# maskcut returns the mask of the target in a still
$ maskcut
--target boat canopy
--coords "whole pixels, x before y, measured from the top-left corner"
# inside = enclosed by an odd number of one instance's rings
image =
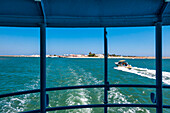
[[[4,26],[27,27],[39,27],[41,23],[46,23],[47,27],[123,27],[146,26],[155,26],[155,24],[159,19],[159,15],[162,15],[163,19],[162,25],[170,25],[170,7],[169,0],[0,0],[0,26]]]

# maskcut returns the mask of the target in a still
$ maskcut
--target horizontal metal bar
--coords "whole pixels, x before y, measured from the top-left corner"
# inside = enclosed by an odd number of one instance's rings
[[[88,88],[97,88],[101,87],[101,88],[105,86],[103,85],[83,85],[81,86],[72,86],[58,87],[50,88],[46,88],[46,91],[51,91],[60,90],[73,89]],[[0,98],[12,96],[25,94],[34,93],[40,92],[40,89],[36,89],[34,90],[30,90],[17,92],[5,94],[1,94],[0,97]]]
[[[47,27],[66,27],[70,28],[74,27],[76,28],[89,27],[87,28],[94,27],[105,27],[103,26],[112,27],[125,27],[150,26],[154,26],[154,22],[157,21],[157,15],[144,15],[146,16],[140,15],[142,16],[118,16],[100,17],[87,17],[65,16],[47,16],[46,18],[47,23]],[[2,15],[4,16],[0,16],[0,26],[6,26],[25,27],[38,27],[38,23],[42,23],[42,15],[40,16],[16,16]],[[165,20],[170,18],[169,17],[169,16],[164,16]],[[170,23],[166,23],[164,24],[169,25]],[[78,22],[81,20],[83,23]],[[91,21],[94,21],[92,24]],[[102,24],[101,22],[102,20]],[[133,20],[133,24],[132,22]]]
[[[62,90],[70,89],[74,89],[87,88],[102,88],[106,85],[81,85],[79,86],[69,86],[61,87],[47,88],[47,91]]]
[[[75,109],[86,108],[90,108],[105,107],[147,107],[156,108],[156,105],[152,104],[93,104],[91,105],[81,105],[69,106],[65,106],[55,107],[47,108],[46,111],[62,110],[69,109]],[[41,110],[32,110],[34,111],[20,112],[23,113],[27,113],[38,112]]]
[[[88,108],[103,107],[156,107],[156,105],[148,104],[95,104],[93,105],[82,105],[68,106],[55,107],[47,108],[46,111],[63,110],[66,109],[75,109],[84,108]]]
[[[170,85],[163,85],[162,88],[170,88]]]
[[[108,105],[104,104],[96,104],[92,105],[83,105],[71,106],[67,106],[55,107],[47,108],[46,111],[62,110],[71,109],[76,109],[85,108],[89,108],[104,107],[150,107],[154,108],[155,107],[156,109],[156,105],[150,104],[106,104]],[[38,113],[41,111],[39,110],[31,110],[33,111],[19,112],[22,113]],[[170,108],[170,105],[163,105],[163,108]]]
[[[163,105],[163,108],[170,108],[170,105]]]
[[[134,84],[110,84],[109,87],[131,87],[144,88],[156,88],[156,85],[148,85]]]
[[[104,85],[81,85],[79,86],[69,86],[61,87],[47,88],[47,91],[61,90],[72,89],[89,88],[102,88],[106,86]],[[111,84],[107,86],[110,87],[130,87],[145,88],[156,88],[156,85],[142,85],[138,84],[140,85],[130,84]]]
[[[58,87],[50,88],[46,88],[46,91],[50,91],[61,90],[73,89],[88,88],[102,88],[106,85],[82,85],[78,86],[72,86]],[[112,87],[132,87],[136,88],[134,87],[139,88],[156,88],[156,85],[143,85],[137,84],[139,85],[127,84],[111,84],[107,86]],[[25,91],[17,92],[6,94],[2,94],[1,93],[0,98],[12,96],[25,94],[34,93],[40,92],[40,89],[36,89],[34,90],[29,90]],[[170,85],[164,85],[163,88],[170,88]]]
[[[22,112],[18,112],[21,113],[40,113],[40,109],[36,110],[34,110]]]
[[[40,92],[40,89],[36,89],[34,90],[30,90],[17,92],[5,94],[1,94],[0,97],[0,98],[12,96],[20,95],[24,94],[35,93]]]

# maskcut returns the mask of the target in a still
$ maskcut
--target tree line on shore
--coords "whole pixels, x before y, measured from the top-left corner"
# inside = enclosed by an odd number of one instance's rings
[[[137,56],[124,55],[120,55],[112,54],[108,54],[108,56],[113,57],[122,57],[120,56],[125,57],[135,57]],[[89,57],[97,57],[95,53],[89,52],[88,58]],[[103,53],[102,55],[104,55]]]
[[[125,57],[135,57],[137,56],[124,55],[120,55],[112,54],[108,54],[108,57],[122,57],[120,56]],[[88,57],[98,57],[95,53],[89,52]],[[57,56],[55,53],[53,56]],[[102,55],[104,55],[103,53]],[[50,56],[52,56],[51,54]]]

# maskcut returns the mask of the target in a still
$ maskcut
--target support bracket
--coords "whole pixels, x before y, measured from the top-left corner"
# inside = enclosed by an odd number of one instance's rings
[[[43,23],[46,24],[46,12],[44,2],[46,0],[34,0],[39,3],[37,4],[40,6],[41,14],[43,17]]]
[[[166,2],[163,0],[163,2],[160,9],[159,8],[158,15],[157,13],[158,18],[157,22],[162,22],[162,18],[167,6],[168,2]]]

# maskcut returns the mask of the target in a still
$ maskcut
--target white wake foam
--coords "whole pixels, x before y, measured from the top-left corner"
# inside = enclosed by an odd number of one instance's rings
[[[38,95],[33,93],[32,95],[30,94],[28,94],[17,96],[6,97],[4,98],[0,101],[0,105],[1,109],[0,109],[1,111],[0,112],[3,113],[13,113],[22,112],[26,109],[27,109],[28,104],[32,101],[31,100],[30,96],[38,97],[36,96]],[[32,80],[31,84],[32,83],[34,84],[30,85],[27,83],[23,84],[29,89],[35,89],[39,86],[37,84],[39,81],[39,79],[35,80]],[[17,90],[20,91],[24,91],[22,90]]]
[[[89,95],[90,92],[86,89],[76,89],[76,90],[73,94],[72,90],[68,95],[70,97],[66,99],[66,100],[67,105],[86,105],[90,104],[89,98],[90,100],[91,98]],[[77,71],[69,67],[69,69],[74,77],[75,78],[70,81],[71,83],[71,81],[76,83],[73,84],[78,85],[82,85],[82,82],[85,80],[83,80],[85,76],[79,76],[77,72],[75,72]],[[74,109],[73,111],[77,113],[78,111],[78,113],[81,112],[86,113],[90,113],[92,112],[92,108],[88,108],[86,109]]]
[[[119,92],[117,88],[110,88],[110,91],[108,91],[109,95],[108,96],[109,103],[113,103],[124,104],[131,104],[131,102],[128,102],[127,98],[126,97],[126,96]],[[147,109],[138,107],[126,107],[128,108],[124,107],[121,107],[116,109],[111,107],[108,109],[112,112],[113,112],[117,113],[115,112],[119,113],[117,112],[122,113],[134,113],[138,112],[149,113],[151,112]],[[136,98],[135,103],[138,102],[139,102]]]
[[[126,72],[132,73],[145,77],[152,79],[156,79],[156,71],[154,70],[152,70],[145,68],[132,67],[132,69],[128,69],[124,67],[114,67],[114,69],[119,70]],[[170,72],[162,72],[162,79],[163,83],[170,85]]]
[[[75,76],[76,81],[75,85],[82,85],[83,80],[86,84],[102,84],[103,82],[94,77],[92,73],[91,72],[87,72],[86,70],[82,68],[77,66],[77,67],[79,70],[79,72],[77,72],[72,68],[70,68],[71,73]],[[89,94],[90,92],[86,89],[79,89],[74,93],[76,94],[70,94],[68,99],[66,101],[67,104],[70,105],[75,105],[77,101],[80,101],[80,104],[86,104],[84,105],[91,104],[89,99],[93,99],[92,98]],[[120,91],[116,88],[110,88],[110,91],[107,93],[109,93],[108,98],[109,103],[129,104],[132,102],[128,102],[126,96],[119,92]],[[119,108],[114,108],[110,107],[109,110],[111,112],[127,113],[131,113],[140,112],[150,113],[150,111],[144,108],[137,107],[135,108],[130,107],[128,108],[123,107]],[[94,88],[93,92],[94,91],[95,92],[98,102],[103,103],[103,89],[98,88]],[[79,110],[74,110],[74,112],[82,112],[89,113],[93,112],[91,108],[87,108],[89,109]],[[82,74],[81,76],[79,73],[80,71]],[[136,101],[137,102],[138,102],[137,98]]]

